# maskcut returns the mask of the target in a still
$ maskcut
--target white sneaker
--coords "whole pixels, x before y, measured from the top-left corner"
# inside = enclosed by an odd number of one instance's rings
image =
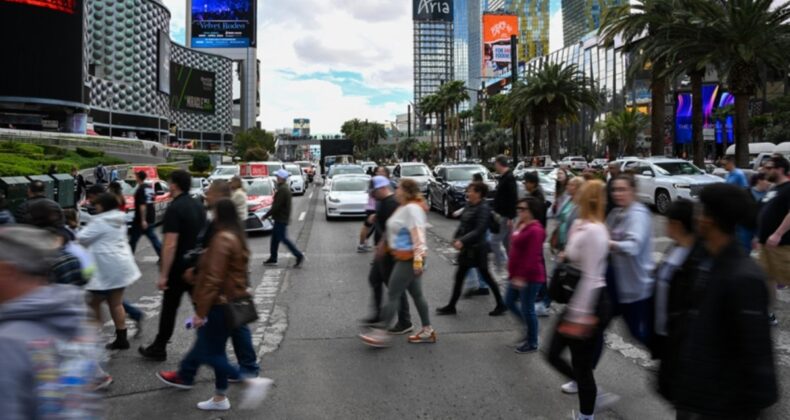
[[[541,303],[536,303],[535,306],[536,315],[539,317],[549,317],[550,313],[548,309]]]
[[[596,398],[595,412],[603,411],[615,404],[622,398],[618,395],[610,392],[602,391],[600,388]]]
[[[251,379],[245,381],[246,387],[240,405],[240,409],[245,410],[249,410],[258,408],[266,398],[271,387],[274,381],[268,378],[259,377]]]
[[[230,410],[231,406],[228,398],[227,397],[223,400],[218,402],[214,401],[213,397],[206,401],[200,402],[197,404],[197,408],[201,410],[210,411],[225,411]]]
[[[568,394],[577,394],[578,392],[578,386],[576,382],[577,381],[571,381],[567,383],[562,385],[561,388],[562,392]]]

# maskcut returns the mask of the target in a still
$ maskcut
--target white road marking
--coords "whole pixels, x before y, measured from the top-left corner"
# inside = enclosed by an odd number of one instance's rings
[[[308,200],[312,199],[313,195],[313,192],[311,192],[308,196]]]
[[[298,219],[300,222],[305,220],[306,215],[306,211],[302,211]]]

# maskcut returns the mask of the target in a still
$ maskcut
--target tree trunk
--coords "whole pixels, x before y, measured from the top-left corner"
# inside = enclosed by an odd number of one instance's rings
[[[525,156],[529,153],[528,144],[528,130],[527,126],[526,117],[520,121],[520,128],[521,135],[520,150],[522,155]]]
[[[558,144],[557,137],[557,123],[556,118],[552,117],[548,117],[548,130],[549,152],[552,160],[557,161],[559,156]]]
[[[740,168],[747,168],[749,160],[749,111],[748,107],[750,94],[740,92],[734,93],[735,99],[734,109],[735,107],[735,116],[734,120],[735,128],[735,151],[736,165]]]
[[[651,119],[651,155],[660,156],[664,154],[664,139],[666,87],[666,79],[657,77],[657,72],[660,70],[657,63],[652,73],[651,88],[651,102],[652,106]]]
[[[541,145],[541,123],[533,123],[534,134],[533,139],[533,156],[539,156],[542,154]]]
[[[691,73],[692,103],[692,131],[693,157],[693,163],[700,168],[704,168],[705,154],[705,150],[703,134],[703,113],[702,87],[704,72],[696,71]]]

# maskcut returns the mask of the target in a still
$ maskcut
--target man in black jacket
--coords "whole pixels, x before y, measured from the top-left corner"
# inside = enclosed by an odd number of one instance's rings
[[[281,241],[286,246],[296,258],[294,268],[300,268],[304,258],[303,253],[287,238],[287,227],[290,221],[292,206],[292,197],[289,184],[286,182],[291,173],[283,169],[279,169],[275,174],[278,185],[271,208],[267,214],[262,217],[263,220],[271,216],[274,222],[274,227],[271,238],[270,253],[270,258],[263,263],[267,266],[276,266],[278,259],[278,249]]]
[[[778,396],[767,308],[768,298],[764,275],[754,261],[743,253],[735,238],[735,227],[748,217],[752,210],[745,191],[733,185],[714,184],[701,191],[696,229],[702,240],[672,279],[667,310],[667,342],[664,348],[659,376],[659,390],[677,409],[677,419],[757,419],[761,410],[773,404]]]
[[[483,182],[472,182],[467,189],[467,205],[461,217],[460,224],[455,233],[453,247],[459,251],[458,264],[452,296],[450,302],[447,306],[437,309],[437,315],[449,315],[456,314],[456,303],[460,297],[463,285],[467,272],[473,268],[477,268],[483,279],[492,291],[496,302],[496,308],[488,315],[493,316],[503,315],[507,310],[503,302],[498,285],[493,278],[488,267],[488,244],[486,240],[486,234],[491,216],[489,206],[484,200],[489,188]]]
[[[493,203],[493,212],[500,216],[500,228],[498,233],[491,235],[491,249],[494,254],[495,260],[495,265],[498,271],[504,271],[507,258],[507,250],[509,250],[509,240],[512,228],[513,219],[516,217],[516,205],[518,198],[518,193],[516,180],[509,166],[509,162],[507,157],[503,155],[498,155],[495,161],[495,170],[500,175]]]
[[[27,196],[27,200],[19,205],[14,214],[14,218],[17,224],[22,224],[33,225],[32,218],[30,212],[30,207],[34,204],[40,201],[47,201],[49,205],[59,207],[59,205],[53,201],[46,198],[45,195],[45,184],[41,181],[33,181],[28,185]]]

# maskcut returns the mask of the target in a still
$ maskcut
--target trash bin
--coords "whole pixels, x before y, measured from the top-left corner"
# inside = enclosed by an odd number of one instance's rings
[[[78,203],[75,203],[75,179],[69,174],[54,174],[49,176],[54,179],[55,185],[55,201],[63,208],[73,208]]]
[[[55,181],[50,176],[46,175],[35,175],[31,176],[26,177],[31,181],[29,182],[36,181],[40,181],[44,183],[45,188],[45,192],[44,196],[49,199],[55,200]]]
[[[19,176],[17,177],[4,177],[0,178],[0,191],[2,191],[6,198],[6,203],[9,209],[14,210],[23,202],[27,199],[27,191],[30,181],[24,177]]]

